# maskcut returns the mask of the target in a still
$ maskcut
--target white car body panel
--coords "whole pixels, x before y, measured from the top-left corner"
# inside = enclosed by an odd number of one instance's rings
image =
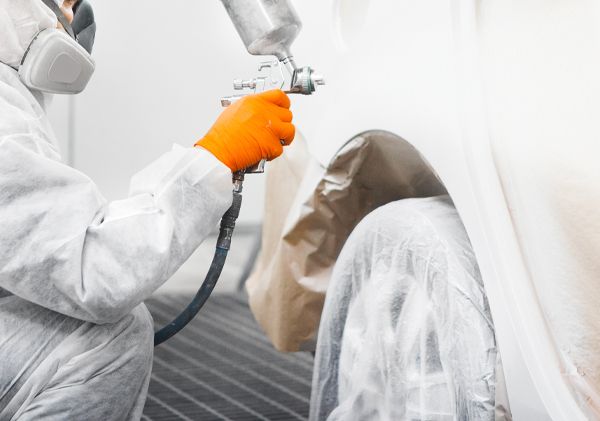
[[[598,56],[589,55],[589,48],[600,47],[600,37],[587,37],[588,44],[579,51],[576,40],[554,34],[552,29],[575,9],[577,13],[569,24],[569,30],[586,24],[592,34],[598,7],[593,2],[566,0],[551,2],[535,0],[481,3],[473,0],[453,1],[425,0],[302,0],[295,3],[305,27],[294,47],[297,63],[311,65],[326,76],[328,84],[311,97],[294,99],[296,121],[308,140],[311,151],[324,166],[344,143],[359,133],[372,130],[386,130],[406,139],[420,151],[438,173],[456,204],[476,251],[491,307],[504,366],[511,409],[515,420],[574,420],[586,418],[568,384],[530,274],[531,263],[525,258],[497,166],[501,156],[494,156],[495,144],[527,127],[540,124],[540,119],[550,118],[558,131],[572,122],[559,119],[559,115],[539,115],[529,121],[505,117],[518,112],[519,107],[512,107],[519,90],[535,77],[555,78],[560,84],[561,69],[549,68],[547,74],[541,75],[533,69],[505,74],[502,59],[543,61],[561,38],[556,54],[569,54],[571,59],[599,68]],[[528,39],[533,33],[536,38],[540,54],[514,53],[520,39]],[[593,72],[583,70],[577,86],[600,92],[599,82],[592,80]],[[547,99],[535,92],[522,100],[538,101]],[[502,129],[492,130],[490,122],[502,122]],[[588,130],[597,135],[600,129],[589,126]],[[532,129],[531,136],[543,136]],[[599,99],[591,101],[597,107]]]

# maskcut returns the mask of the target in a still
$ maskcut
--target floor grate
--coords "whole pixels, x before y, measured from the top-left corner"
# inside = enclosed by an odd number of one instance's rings
[[[308,415],[312,370],[312,356],[306,353],[284,354],[277,352],[268,341],[253,318],[244,300],[236,295],[219,295],[211,298],[196,319],[175,337],[155,349],[154,365],[147,403],[144,412],[143,420],[286,420],[306,420]],[[158,295],[146,303],[152,314],[158,327],[170,321],[187,303],[190,298],[182,295]]]

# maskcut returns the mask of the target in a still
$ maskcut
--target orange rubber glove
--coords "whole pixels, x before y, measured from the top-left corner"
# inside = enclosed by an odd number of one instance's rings
[[[234,172],[254,165],[263,159],[271,160],[281,155],[283,151],[283,145],[288,145],[293,141],[295,134],[295,126],[291,123],[293,116],[289,109],[290,105],[290,98],[282,90],[272,90],[258,94],[247,96],[230,105],[220,116],[204,138],[197,142],[195,146],[203,147],[214,155]]]

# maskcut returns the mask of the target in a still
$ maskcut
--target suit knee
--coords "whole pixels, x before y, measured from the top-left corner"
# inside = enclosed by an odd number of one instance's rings
[[[130,357],[130,364],[137,366],[142,371],[150,370],[152,361],[154,331],[152,318],[145,305],[141,304],[130,313],[118,322],[115,326],[118,332],[117,338],[115,338],[118,343],[117,347],[123,349]]]

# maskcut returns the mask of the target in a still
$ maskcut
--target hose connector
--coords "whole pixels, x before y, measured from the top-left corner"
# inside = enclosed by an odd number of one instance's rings
[[[231,245],[232,237],[235,227],[236,221],[240,213],[242,202],[243,183],[245,174],[244,171],[238,171],[233,174],[233,198],[231,206],[223,216],[221,220],[220,229],[216,247],[223,250],[229,250]]]

